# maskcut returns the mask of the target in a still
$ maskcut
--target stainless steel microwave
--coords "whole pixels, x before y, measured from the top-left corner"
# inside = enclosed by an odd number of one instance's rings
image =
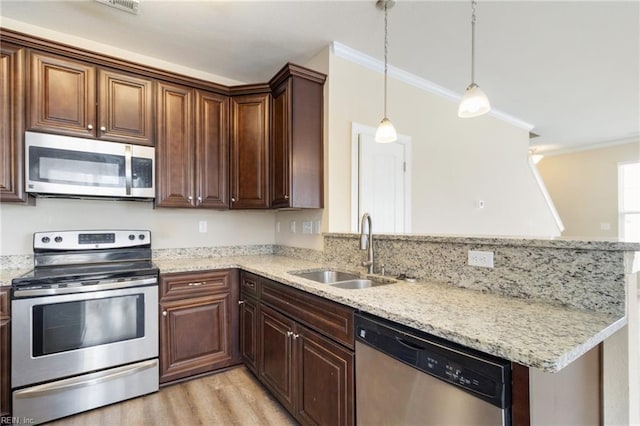
[[[155,149],[151,147],[32,132],[25,132],[25,161],[26,189],[29,193],[45,195],[130,198],[155,198]]]

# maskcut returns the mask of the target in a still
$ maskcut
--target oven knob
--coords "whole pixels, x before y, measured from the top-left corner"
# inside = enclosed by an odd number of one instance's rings
[[[135,235],[133,234],[131,234],[128,236],[129,240],[133,240],[135,239]]]
[[[41,240],[43,244],[44,242],[45,244],[50,242],[50,238],[46,236],[44,238],[43,236]]]
[[[141,240],[144,240],[145,239],[145,235],[143,234],[141,234],[137,237]]]
[[[55,242],[58,243],[62,242],[63,238],[59,236],[56,236],[54,239]]]

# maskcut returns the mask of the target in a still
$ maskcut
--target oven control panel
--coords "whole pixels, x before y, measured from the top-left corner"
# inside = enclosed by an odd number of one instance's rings
[[[151,234],[149,230],[89,230],[85,231],[56,231],[38,232],[34,233],[34,250],[84,250],[135,247],[143,247],[150,246],[151,238]]]

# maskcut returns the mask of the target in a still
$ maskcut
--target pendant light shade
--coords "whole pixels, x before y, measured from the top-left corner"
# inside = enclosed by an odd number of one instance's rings
[[[379,143],[389,143],[397,141],[397,133],[394,126],[387,117],[387,95],[388,63],[387,59],[388,53],[388,9],[392,7],[395,3],[393,0],[377,0],[376,4],[376,8],[384,10],[385,17],[384,32],[384,116],[379,125],[376,131],[375,137],[375,141]]]
[[[459,105],[458,112],[458,116],[462,118],[469,118],[482,115],[490,111],[491,107],[488,98],[482,89],[474,83],[471,83],[467,88],[465,93]]]
[[[462,118],[469,118],[479,116],[489,112],[491,108],[490,103],[486,95],[475,82],[474,68],[475,64],[475,33],[476,11],[476,0],[472,0],[471,39],[471,82],[467,88],[465,93],[460,102],[458,112],[458,116]]]
[[[376,131],[375,137],[375,141],[379,143],[389,143],[397,141],[397,134],[396,130],[394,126],[389,119],[385,117],[380,123]]]

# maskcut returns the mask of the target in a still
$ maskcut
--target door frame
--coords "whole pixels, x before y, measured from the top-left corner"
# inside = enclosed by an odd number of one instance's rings
[[[375,137],[376,129],[377,128],[352,121],[351,126],[351,208],[350,212],[351,232],[355,233],[359,233],[360,220],[359,215],[359,140],[358,135],[364,133]],[[406,135],[398,134],[398,138],[397,143],[404,145],[406,157],[405,156],[406,167],[404,177],[405,175],[405,233],[411,232],[411,202],[412,150],[412,138]]]

